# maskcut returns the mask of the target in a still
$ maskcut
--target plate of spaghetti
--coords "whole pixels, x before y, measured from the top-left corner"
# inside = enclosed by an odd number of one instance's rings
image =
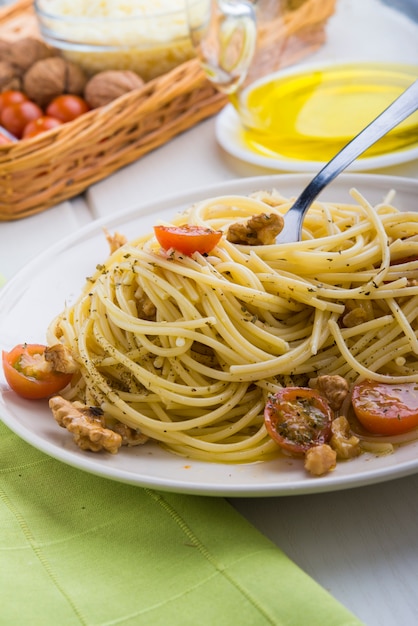
[[[17,274],[0,293],[0,344],[7,357],[17,345],[45,344],[49,366],[63,372],[61,360],[68,365],[70,382],[51,398],[37,401],[22,397],[11,388],[5,370],[0,375],[0,418],[20,437],[47,454],[79,469],[118,481],[159,490],[214,496],[274,496],[331,491],[375,483],[415,473],[418,469],[418,325],[418,181],[360,174],[344,174],[324,191],[305,217],[302,242],[275,245],[275,238],[288,208],[310,177],[296,174],[240,179],[195,190],[95,222],[51,247]],[[21,361],[17,371],[27,372]]]

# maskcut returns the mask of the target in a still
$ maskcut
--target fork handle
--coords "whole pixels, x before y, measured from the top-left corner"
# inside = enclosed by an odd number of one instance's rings
[[[289,214],[296,212],[303,215],[322,190],[328,184],[360,155],[392,129],[418,109],[418,79],[412,84],[376,118],[357,135],[333,158],[325,165],[306,187],[285,217],[290,218]]]

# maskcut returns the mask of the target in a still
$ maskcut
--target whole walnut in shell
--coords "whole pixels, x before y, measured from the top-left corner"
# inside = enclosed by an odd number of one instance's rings
[[[40,60],[54,56],[56,53],[43,42],[38,39],[30,37],[23,38],[8,42],[2,41],[0,48],[0,57],[2,61],[6,61],[15,67],[22,75],[28,70],[30,66]]]
[[[117,98],[127,93],[143,86],[144,82],[141,77],[133,71],[125,70],[106,70],[98,73],[89,80],[85,88],[84,95],[85,99],[92,108],[96,108],[108,104]]]
[[[23,83],[23,87],[28,97],[42,107],[44,107],[56,97],[63,94],[68,93],[76,95],[82,95],[87,81],[87,78],[83,70],[77,65],[60,57],[57,56],[45,59],[35,62],[24,75]]]
[[[7,40],[0,39],[0,60],[4,61],[8,60],[8,55],[10,54],[10,50],[12,43],[11,41]]]
[[[19,70],[15,67],[9,63],[5,61],[0,61],[0,92],[11,90],[20,90],[22,86],[22,82]]]

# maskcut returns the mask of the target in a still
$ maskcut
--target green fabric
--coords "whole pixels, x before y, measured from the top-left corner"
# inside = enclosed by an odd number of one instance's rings
[[[361,624],[354,616],[285,556],[280,550],[246,521],[224,499],[169,494],[122,484],[91,475],[61,463],[32,448],[0,422],[0,625],[11,626],[147,625],[156,626],[256,626],[273,625],[296,626],[353,626]]]

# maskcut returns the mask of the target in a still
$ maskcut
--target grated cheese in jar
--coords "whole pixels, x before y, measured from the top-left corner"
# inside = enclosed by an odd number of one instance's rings
[[[165,73],[194,56],[194,52],[190,39],[185,4],[185,0],[38,0],[35,4],[42,34],[49,44],[60,49],[65,57],[81,65],[89,75],[104,69],[127,69],[135,71],[146,81]]]

